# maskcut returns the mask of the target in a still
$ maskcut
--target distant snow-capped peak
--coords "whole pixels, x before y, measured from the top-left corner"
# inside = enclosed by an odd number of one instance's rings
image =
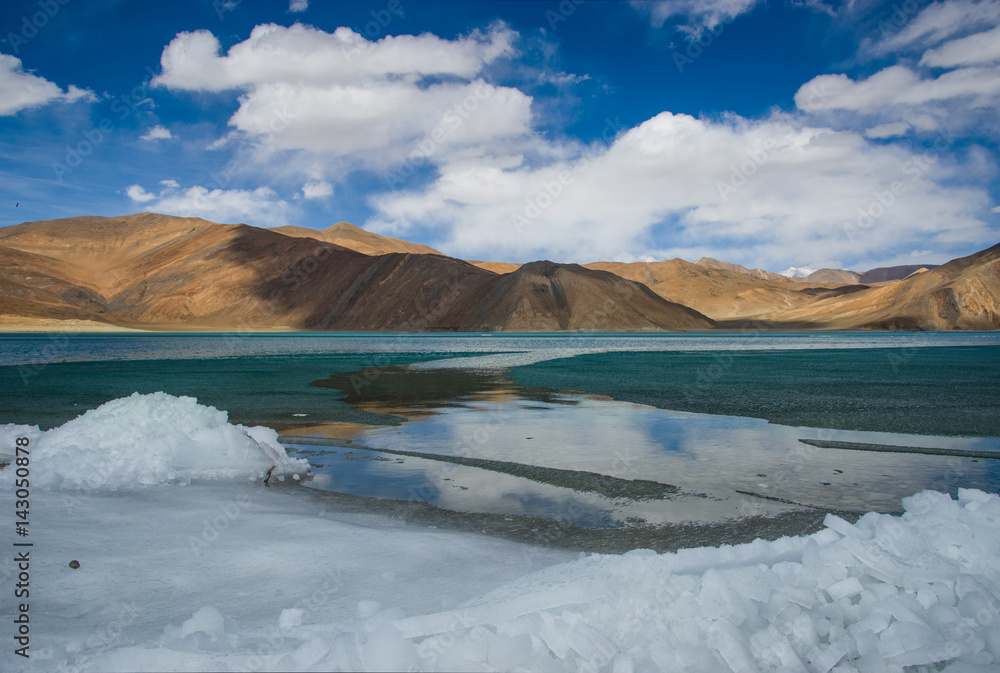
[[[791,267],[779,273],[780,275],[791,278],[804,278],[815,272],[816,270],[808,266],[804,266],[802,267]]]

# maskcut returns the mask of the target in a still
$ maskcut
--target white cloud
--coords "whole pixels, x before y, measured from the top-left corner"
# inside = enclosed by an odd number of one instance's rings
[[[872,51],[881,54],[904,51],[911,49],[925,49],[962,33],[996,25],[1000,18],[1000,0],[951,0],[947,2],[935,2],[921,9],[915,17],[898,4],[894,4],[883,19],[886,26],[902,26],[899,30],[876,45]]]
[[[300,13],[308,10],[309,0],[290,0],[289,8],[288,12]]]
[[[666,21],[678,18],[683,21],[678,27],[696,39],[705,30],[712,30],[722,23],[730,21],[741,14],[750,12],[764,0],[631,0],[630,4],[637,9],[648,14],[654,27],[662,27]]]
[[[486,143],[529,133],[531,124],[531,97],[514,88],[491,85],[479,77],[484,68],[501,57],[512,54],[516,34],[502,24],[450,41],[430,34],[387,36],[373,43],[346,27],[329,33],[299,23],[287,28],[270,24],[255,27],[248,39],[220,55],[220,42],[208,31],[179,34],[164,50],[161,60],[163,71],[153,82],[174,89],[201,91],[242,90],[239,107],[228,123],[240,132],[267,138],[268,148],[344,155],[366,165],[400,162],[423,141],[430,141],[436,150]]]
[[[140,136],[140,140],[150,141],[162,139],[170,139],[174,138],[170,130],[160,125],[156,125],[149,129],[146,134]]]
[[[153,80],[153,84],[179,90],[216,91],[247,88],[260,84],[299,83],[316,86],[357,84],[368,78],[413,80],[427,75],[450,75],[466,78],[473,78],[489,63],[512,51],[516,34],[505,26],[497,25],[487,33],[475,31],[468,36],[450,41],[431,34],[387,36],[375,42],[369,41],[349,28],[341,27],[330,33],[302,24],[285,27],[266,23],[255,27],[248,39],[231,47],[225,55],[220,55],[221,46],[217,38],[207,30],[179,33],[165,48],[161,56],[162,74]]]
[[[865,131],[865,137],[872,139],[882,139],[902,136],[906,134],[911,128],[910,124],[906,122],[892,122],[888,123],[882,124],[873,127]]]
[[[383,233],[434,232],[433,246],[460,257],[523,261],[545,257],[559,261],[714,256],[773,269],[801,263],[882,261],[905,250],[966,245],[995,239],[982,220],[992,203],[980,188],[954,186],[957,166],[945,154],[918,166],[919,152],[888,142],[868,142],[936,129],[952,106],[993,105],[998,89],[997,73],[987,68],[961,68],[933,78],[924,70],[895,65],[858,82],[845,75],[826,75],[804,85],[795,98],[800,111],[827,115],[777,114],[755,121],[734,116],[716,122],[666,112],[589,147],[567,139],[548,140],[533,128],[532,98],[517,89],[489,83],[492,62],[512,53],[517,36],[503,26],[450,41],[431,35],[388,37],[372,42],[343,27],[331,33],[297,25],[256,27],[250,38],[222,53],[217,39],[207,31],[180,34],[164,49],[159,84],[173,89],[234,92],[240,105],[229,121],[234,131],[212,145],[219,148],[249,135],[262,145],[269,169],[304,184],[296,199],[325,198],[333,193],[331,163],[346,171],[368,167],[388,170],[415,157],[437,171],[429,184],[419,189],[372,194],[369,201],[377,214],[366,224]],[[253,216],[256,223],[283,223],[288,206],[271,191],[180,189],[174,185],[157,196],[157,208],[224,221]],[[968,175],[986,176],[996,169],[988,155],[975,166],[966,158]],[[853,117],[853,132],[826,128],[827,116]],[[213,216],[206,203],[229,214]]]
[[[174,180],[165,180],[159,183],[165,187],[157,194],[146,192],[140,185],[131,185],[126,191],[129,197],[138,203],[148,203],[150,211],[179,216],[191,216],[224,223],[241,222],[258,226],[279,226],[287,223],[288,204],[278,198],[276,193],[268,187],[260,187],[254,190],[228,189],[208,189],[198,184],[182,191]]]
[[[832,74],[819,76],[804,84],[795,95],[796,107],[820,122],[841,129],[866,130],[867,137],[884,139],[914,133],[917,142],[927,141],[926,133],[941,133],[966,138],[1000,137],[1000,126],[996,113],[1000,95],[1000,0],[953,0],[949,2],[936,2],[921,8],[919,3],[894,3],[891,8],[880,7],[882,14],[877,23],[885,38],[871,46],[862,46],[860,57],[863,62],[874,56],[894,59],[896,63],[865,77],[850,78],[847,74]],[[902,133],[904,123],[910,125],[906,133]]]
[[[445,233],[433,244],[463,258],[525,260],[547,257],[560,261],[681,257],[689,249],[729,250],[745,259],[747,246],[752,246],[758,265],[783,269],[790,260],[856,259],[909,245],[990,239],[984,223],[979,220],[989,201],[980,190],[942,187],[934,179],[948,173],[945,160],[926,166],[913,163],[918,155],[897,148],[871,145],[861,135],[800,126],[782,116],[756,122],[735,118],[718,123],[663,112],[619,137],[609,148],[540,168],[528,166],[501,167],[472,162],[441,166],[441,176],[425,191],[383,195],[372,202],[380,213],[367,224],[375,230],[403,234],[411,227],[434,227]],[[668,248],[650,247],[657,238],[671,241]],[[872,210],[871,223],[859,216]]]
[[[916,73],[905,66],[895,65],[881,70],[865,80],[855,81],[843,74],[821,75],[803,85],[795,95],[796,106],[801,110],[812,112],[831,110],[871,111],[897,105],[913,106],[962,98],[968,107],[983,107],[995,104],[1000,93],[1000,70],[993,68],[963,68],[945,73],[936,78],[923,79]]]
[[[333,194],[333,188],[331,184],[325,181],[319,180],[313,180],[304,184],[302,188],[302,194],[305,199],[315,199],[328,197]]]
[[[133,184],[126,189],[126,192],[130,199],[139,203],[143,203],[157,199],[156,195],[145,191],[139,184]]]
[[[934,67],[947,67],[994,64],[1000,61],[1000,27],[996,27],[991,30],[974,34],[964,38],[951,41],[937,48],[925,52],[919,64]]]
[[[991,213],[996,214],[1000,213],[1000,206],[995,206],[997,207],[993,207],[990,211]]]
[[[22,110],[35,108],[54,101],[73,102],[81,99],[91,101],[96,100],[92,92],[70,85],[65,93],[58,85],[43,78],[27,72],[23,69],[21,59],[5,54],[0,54],[0,116],[14,115]]]

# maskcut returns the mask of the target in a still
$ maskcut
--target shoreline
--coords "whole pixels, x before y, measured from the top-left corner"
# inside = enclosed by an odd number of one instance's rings
[[[485,331],[479,330],[461,331],[439,330],[403,331],[393,330],[327,330],[310,328],[266,327],[247,329],[226,326],[204,327],[153,325],[146,327],[130,327],[85,320],[41,320],[31,323],[7,322],[0,315],[0,334],[108,334],[157,335],[192,335],[237,334],[245,336],[270,335],[325,335],[330,336],[364,334],[394,335],[477,336],[552,335],[557,336],[616,335],[645,336],[692,335],[741,336],[752,338],[773,335],[808,334],[863,334],[880,335],[953,334],[1000,334],[1000,330],[906,330],[776,327],[745,329],[732,328],[694,331],[686,330],[636,331],[553,330],[545,331]]]

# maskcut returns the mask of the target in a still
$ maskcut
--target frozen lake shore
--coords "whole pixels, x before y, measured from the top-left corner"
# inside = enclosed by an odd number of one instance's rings
[[[1000,658],[1000,497],[962,489],[958,500],[930,490],[907,499],[903,517],[868,513],[855,525],[831,516],[818,534],[725,547],[702,547],[663,555],[640,549],[621,555],[579,555],[471,534],[409,526],[380,515],[338,513],[284,489],[266,488],[259,479],[277,447],[268,433],[229,424],[221,412],[160,393],[117,401],[43,434],[26,426],[4,426],[0,446],[14,446],[14,437],[29,436],[37,487],[31,495],[31,659],[4,650],[3,670],[481,670],[900,671],[912,665],[951,671],[994,671]],[[4,642],[12,643],[16,607],[4,601]],[[13,502],[13,473],[0,470],[0,494]],[[72,481],[70,475],[90,471],[103,479]],[[4,561],[0,571],[12,584],[15,564]],[[289,460],[274,476],[303,469]]]

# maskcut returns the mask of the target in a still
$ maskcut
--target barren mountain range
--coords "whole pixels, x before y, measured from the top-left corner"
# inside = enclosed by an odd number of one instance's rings
[[[293,227],[268,229],[147,213],[120,217],[80,217],[0,227],[0,325],[104,325],[146,329],[275,329],[423,331],[683,330],[736,329],[748,325],[778,329],[1000,329],[1000,245],[936,268],[879,270],[878,283],[861,275],[791,279],[706,258],[694,264],[677,259],[651,263],[596,263],[583,266],[542,261],[520,264],[458,261],[428,247],[378,235],[342,222],[322,231]]]

